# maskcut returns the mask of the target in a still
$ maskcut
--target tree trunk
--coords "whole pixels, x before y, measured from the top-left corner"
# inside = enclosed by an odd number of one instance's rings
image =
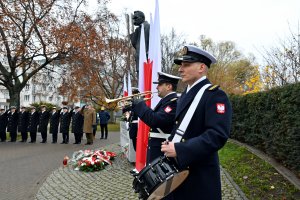
[[[10,98],[9,102],[10,106],[15,106],[19,108],[20,106],[20,93],[22,89],[16,89],[16,85],[14,88],[10,89],[9,90],[9,94]]]

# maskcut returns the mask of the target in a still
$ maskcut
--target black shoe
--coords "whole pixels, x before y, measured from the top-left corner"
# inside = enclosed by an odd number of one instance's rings
[[[46,141],[42,141],[39,143],[46,143]]]
[[[70,142],[65,142],[65,144],[68,144]]]
[[[65,142],[61,142],[60,144],[65,144]]]
[[[100,139],[104,139],[102,136]]]
[[[94,143],[87,143],[84,145],[92,145]]]
[[[54,142],[53,140],[52,144],[56,144],[58,142]]]
[[[131,171],[130,169],[130,174],[134,176],[138,174],[138,171],[136,169],[132,169]]]
[[[26,141],[24,140],[21,140],[17,142],[21,142],[24,143]]]
[[[1,140],[0,142],[6,142],[6,140]]]
[[[36,143],[36,141],[31,141],[28,143]]]
[[[11,142],[17,142],[14,140],[10,140],[12,141],[8,141]]]

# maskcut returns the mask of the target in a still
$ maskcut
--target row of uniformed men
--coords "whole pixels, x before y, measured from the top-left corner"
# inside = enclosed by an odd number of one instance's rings
[[[17,109],[14,105],[9,110],[5,111],[2,107],[0,110],[0,136],[1,142],[5,142],[7,138],[6,137],[6,131],[10,133],[10,142],[16,142],[17,136],[17,132],[21,132],[21,138],[20,142],[26,142],[28,138],[28,131],[30,134],[30,143],[35,143],[36,141],[37,132],[41,132],[42,139],[41,143],[47,143],[47,133],[48,123],[50,123],[50,127],[49,131],[52,135],[52,143],[57,143],[57,138],[58,132],[62,133],[62,138],[63,140],[61,144],[67,144],[69,141],[69,127],[72,120],[72,133],[74,133],[75,139],[75,144],[80,144],[83,133],[83,127],[84,119],[83,114],[78,112],[82,109],[77,106],[69,112],[68,107],[64,107],[61,109],[57,110],[57,108],[53,107],[51,112],[47,111],[46,106],[42,105],[39,113],[34,106],[30,108],[30,112],[26,111],[26,107],[21,107],[18,112]]]

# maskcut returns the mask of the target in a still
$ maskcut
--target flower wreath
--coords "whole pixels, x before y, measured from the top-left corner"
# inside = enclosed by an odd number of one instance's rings
[[[104,169],[106,165],[112,165],[112,161],[116,156],[117,155],[113,152],[106,151],[102,150],[80,150],[73,153],[72,157],[67,163],[73,167],[75,171],[76,170],[88,172],[98,171]]]

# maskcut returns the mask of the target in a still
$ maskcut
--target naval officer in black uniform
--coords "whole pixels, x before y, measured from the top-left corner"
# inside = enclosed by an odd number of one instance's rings
[[[211,64],[216,63],[216,59],[209,53],[197,47],[190,45],[184,47],[182,57],[174,60],[175,64],[180,65],[179,72],[182,78],[182,82],[187,84],[187,88],[183,93],[178,101],[175,120],[175,126],[171,137],[169,138],[170,142],[164,142],[161,149],[167,157],[174,157],[178,163],[179,167],[184,169],[189,168],[189,174],[186,180],[176,189],[172,193],[175,200],[187,199],[192,200],[221,200],[221,189],[220,172],[218,154],[218,150],[222,148],[228,139],[230,132],[232,109],[228,98],[225,92],[220,89],[217,85],[209,85],[210,83],[206,77]],[[191,118],[185,131],[178,129],[184,117],[198,92],[202,87],[204,92],[201,99],[195,106],[196,110]]]
[[[158,82],[154,82],[152,83],[157,84],[158,96],[162,98],[153,110],[146,105],[142,99],[134,99],[132,107],[133,105],[132,111],[137,114],[139,118],[151,128],[149,135],[147,155],[147,164],[154,160],[156,158],[163,155],[161,151],[161,143],[169,137],[173,127],[176,110],[177,102],[177,93],[176,95],[177,84],[180,78],[172,75],[161,72],[158,72]]]

